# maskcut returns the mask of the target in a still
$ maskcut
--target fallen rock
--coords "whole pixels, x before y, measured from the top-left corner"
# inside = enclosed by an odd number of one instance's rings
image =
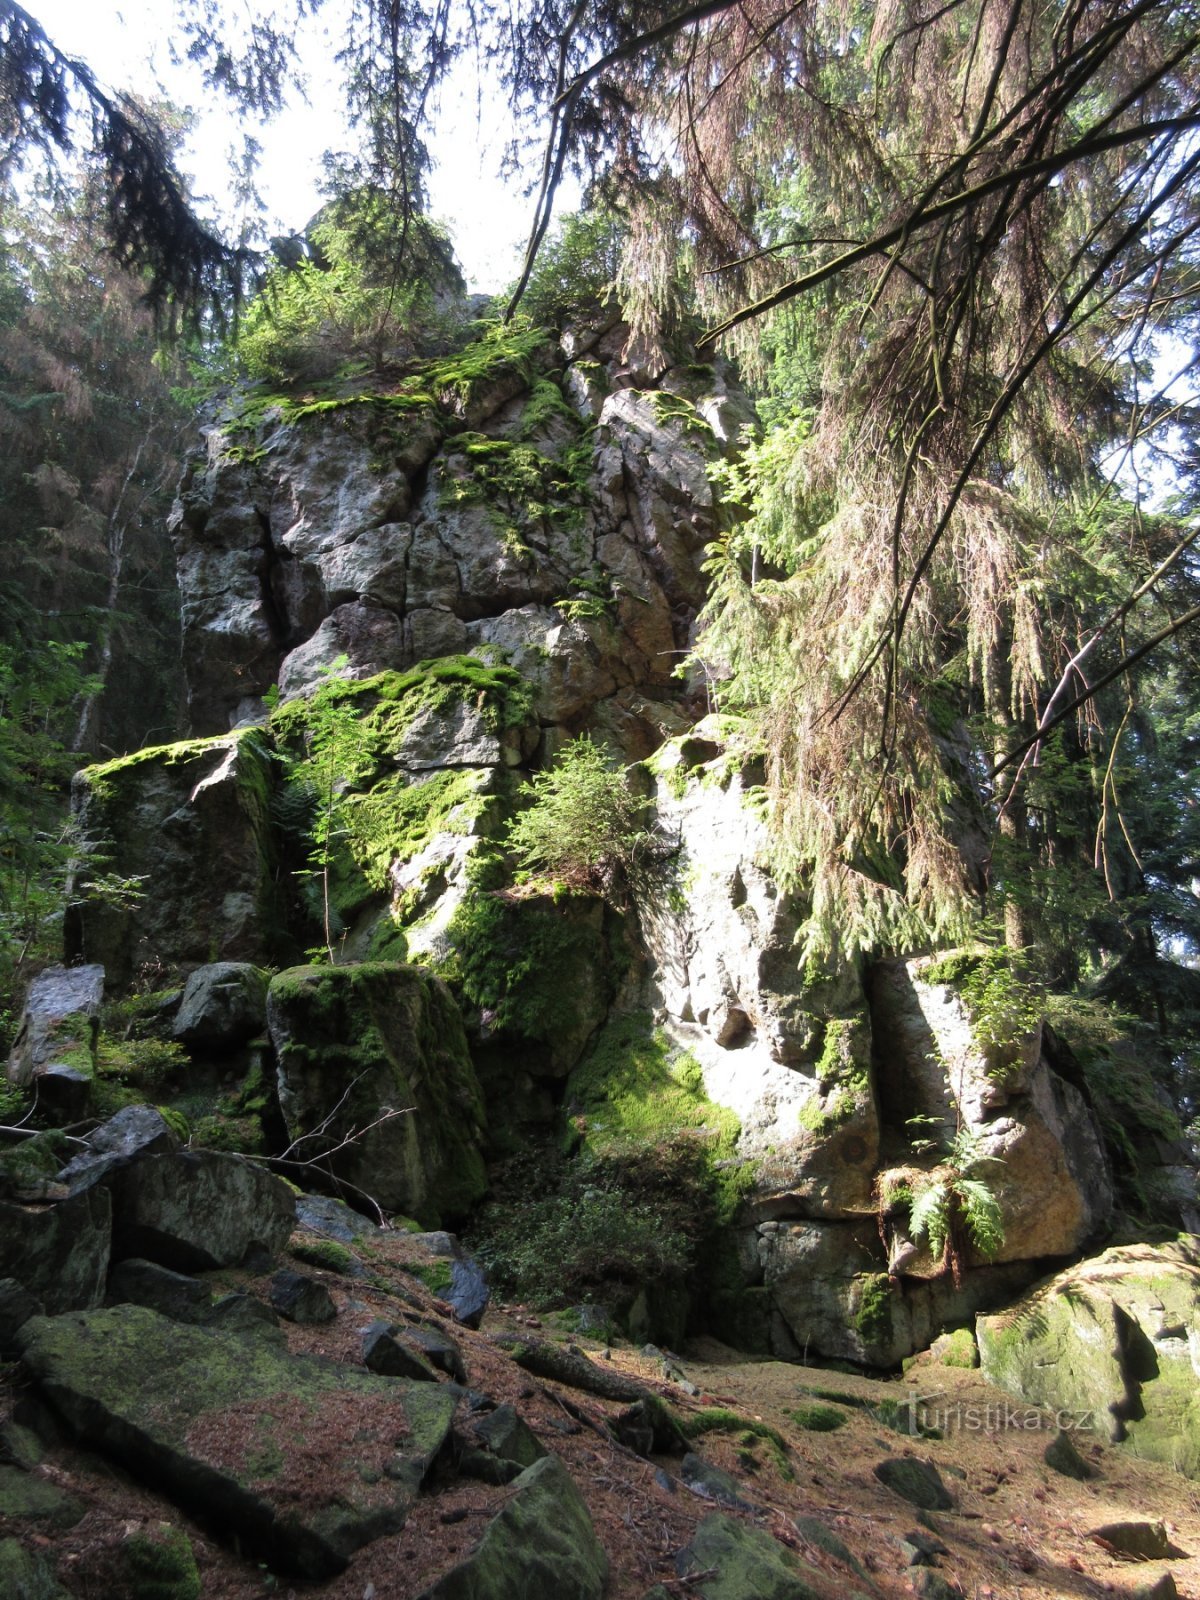
[[[793,1526],[802,1540],[850,1568],[859,1577],[869,1582],[867,1572],[842,1539],[817,1518],[809,1517],[801,1517],[793,1519]]]
[[[550,1455],[535,1463],[514,1480],[514,1494],[503,1510],[491,1521],[477,1550],[421,1593],[420,1600],[601,1600],[607,1579],[608,1563],[579,1490],[558,1457]]]
[[[1132,1592],[1132,1600],[1179,1600],[1178,1589],[1173,1575],[1169,1572],[1161,1575],[1155,1580],[1145,1584],[1138,1585]]]
[[[923,1510],[930,1511],[953,1509],[954,1502],[937,1469],[932,1463],[908,1457],[886,1459],[873,1469],[874,1475],[880,1482],[909,1503]]]
[[[106,972],[102,965],[94,964],[66,968],[52,966],[32,979],[8,1068],[8,1081],[20,1088],[35,1087],[42,1111],[69,1119],[86,1113],[95,1066],[95,1050]]]
[[[454,1235],[441,1231],[416,1234],[415,1238],[435,1255],[449,1258],[451,1276],[449,1285],[439,1295],[452,1307],[456,1320],[469,1328],[478,1329],[490,1300],[490,1291],[484,1271],[473,1255],[466,1251]]]
[[[184,1151],[143,1158],[120,1173],[114,1184],[114,1257],[142,1257],[186,1273],[240,1264],[252,1249],[262,1249],[271,1257],[283,1249],[296,1223],[293,1193],[282,1180],[239,1156],[211,1151]]]
[[[437,1382],[437,1376],[432,1366],[420,1355],[395,1337],[395,1326],[379,1321],[372,1324],[363,1337],[363,1360],[368,1370],[382,1376],[406,1378],[411,1381]]]
[[[1170,1538],[1162,1522],[1121,1521],[1105,1524],[1089,1531],[1088,1537],[1120,1555],[1139,1560],[1187,1559],[1188,1553],[1175,1545]]]
[[[987,1380],[1029,1402],[1056,1410],[1061,1426],[1093,1428],[1115,1443],[1130,1439],[1138,1455],[1168,1463],[1192,1478],[1200,1474],[1200,1242],[1179,1242],[1158,1246],[1142,1244],[1113,1248],[1050,1279],[1007,1312],[977,1319],[982,1372]]]
[[[334,1320],[337,1314],[336,1307],[326,1286],[318,1280],[285,1268],[275,1273],[271,1280],[269,1295],[271,1307],[287,1320],[299,1324],[323,1324]]]
[[[144,1306],[176,1321],[199,1323],[206,1319],[211,1305],[211,1295],[207,1286],[197,1279],[171,1270],[156,1263],[136,1258],[130,1258],[117,1264],[110,1274],[106,1299],[109,1305],[126,1303]]]
[[[45,1308],[40,1300],[14,1279],[0,1279],[0,1360],[12,1360],[19,1352],[16,1336],[30,1317],[44,1314]]]
[[[1082,1457],[1075,1445],[1070,1432],[1059,1430],[1045,1448],[1042,1458],[1052,1470],[1079,1481],[1083,1481],[1099,1476],[1097,1469]]]
[[[331,1197],[308,1194],[296,1196],[296,1225],[306,1231],[319,1234],[344,1244],[350,1244],[361,1238],[373,1238],[381,1232],[379,1226],[343,1202]]]
[[[418,1351],[431,1365],[464,1386],[468,1383],[466,1367],[459,1346],[445,1334],[434,1328],[421,1326],[409,1326],[403,1329],[401,1337],[404,1343]]]
[[[59,1181],[66,1185],[71,1193],[78,1193],[144,1156],[174,1152],[180,1148],[180,1139],[156,1108],[147,1105],[127,1106],[86,1136],[87,1149],[75,1156],[58,1174]]]
[[[734,1509],[752,1510],[757,1508],[742,1494],[742,1485],[732,1476],[693,1452],[687,1452],[680,1465],[680,1479],[688,1489],[699,1496]]]
[[[0,1201],[0,1276],[12,1278],[40,1300],[50,1314],[98,1305],[103,1300],[110,1257],[112,1204],[108,1192],[98,1188],[48,1207],[32,1209]]]
[[[475,1423],[471,1431],[478,1448],[464,1451],[460,1466],[465,1473],[493,1483],[507,1483],[513,1481],[524,1471],[546,1456],[547,1451],[510,1404],[504,1404]]]
[[[174,1323],[143,1307],[126,1306],[31,1321],[23,1330],[23,1362],[55,1408],[90,1447],[98,1449],[279,1571],[307,1578],[325,1578],[341,1570],[355,1549],[402,1527],[424,1476],[449,1432],[456,1396],[431,1384],[413,1385],[283,1351],[270,1342],[250,1340]]]
[[[217,962],[198,967],[188,978],[173,1028],[174,1037],[192,1049],[233,1048],[265,1031],[267,982],[266,975],[257,967],[247,962]]]
[[[688,1592],[712,1600],[803,1600],[822,1600],[828,1591],[824,1578],[766,1532],[721,1513],[714,1513],[699,1524],[692,1540],[676,1557],[676,1572],[687,1584]]]

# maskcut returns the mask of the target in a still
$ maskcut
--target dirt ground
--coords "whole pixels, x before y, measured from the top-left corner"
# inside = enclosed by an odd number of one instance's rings
[[[914,1583],[899,1541],[919,1524],[916,1511],[876,1480],[872,1470],[884,1457],[910,1455],[933,1461],[955,1498],[955,1510],[931,1514],[925,1522],[950,1552],[936,1559],[939,1573],[973,1600],[1040,1600],[1044,1597],[1130,1594],[1170,1571],[1181,1595],[1200,1600],[1200,1486],[1165,1466],[1140,1460],[1096,1429],[1081,1427],[1072,1436],[1097,1475],[1085,1483],[1061,1476],[1042,1461],[1055,1419],[989,1387],[976,1372],[921,1363],[894,1381],[744,1357],[713,1341],[701,1341],[678,1354],[678,1366],[699,1392],[694,1397],[663,1376],[663,1362],[653,1355],[583,1340],[580,1344],[603,1367],[636,1377],[670,1401],[685,1421],[716,1406],[777,1429],[787,1452],[744,1431],[703,1433],[693,1448],[738,1478],[753,1510],[733,1512],[767,1530],[827,1577],[830,1600],[864,1584],[796,1530],[795,1518],[816,1518],[850,1547],[881,1597],[911,1595]],[[115,1600],[113,1552],[128,1535],[164,1519],[187,1529],[197,1551],[205,1597],[220,1600],[321,1595],[333,1600],[413,1600],[438,1574],[464,1557],[512,1490],[436,1475],[403,1530],[358,1552],[343,1575],[320,1585],[281,1579],[220,1543],[220,1530],[194,1523],[120,1471],[62,1440],[36,1471],[80,1496],[90,1508],[76,1528],[58,1536],[0,1524],[0,1537],[14,1535],[54,1561],[60,1580],[78,1600]],[[517,1366],[497,1343],[497,1336],[551,1337],[541,1319],[519,1307],[495,1307],[478,1333],[455,1326],[442,1303],[420,1293],[425,1313],[460,1343],[471,1388],[514,1406],[546,1446],[560,1454],[584,1494],[611,1565],[609,1600],[637,1600],[656,1582],[682,1597],[698,1590],[676,1576],[675,1556],[714,1504],[681,1485],[678,1458],[642,1459],[612,1440],[603,1424],[622,1407],[532,1376]],[[397,1319],[397,1302],[378,1287],[318,1272],[332,1292],[340,1315],[325,1328],[287,1328],[291,1347],[357,1364],[362,1330],[377,1315]],[[1103,1523],[1160,1520],[1183,1555],[1165,1563],[1121,1560],[1089,1536]],[[847,1420],[836,1432],[808,1432],[790,1413],[816,1401],[815,1390]],[[909,1437],[885,1426],[879,1407],[886,1401],[941,1428],[942,1438]],[[23,1415],[34,1402],[11,1367],[0,1392],[0,1415]],[[319,1471],[319,1441],[304,1444]],[[240,1283],[265,1295],[267,1279]]]

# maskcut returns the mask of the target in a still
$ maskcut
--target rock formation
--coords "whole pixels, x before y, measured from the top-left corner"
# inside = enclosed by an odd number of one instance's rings
[[[104,965],[111,992],[148,972],[187,989],[162,1002],[197,1071],[221,1070],[240,1086],[223,1100],[218,1132],[259,1119],[261,1146],[317,1154],[362,1198],[436,1226],[462,1220],[487,1189],[486,1164],[533,1137],[595,1151],[639,1127],[612,1074],[638,1014],[655,1072],[656,1135],[708,1138],[725,1198],[693,1318],[764,1351],[891,1364],[981,1308],[999,1306],[1046,1268],[1104,1238],[1115,1193],[1105,1134],[1086,1075],[1048,1028],[995,1045],[980,1039],[956,983],[927,958],[880,962],[873,971],[801,960],[806,904],[775,879],[756,766],[686,674],[708,548],[725,523],[708,468],[736,445],[753,412],[725,369],[681,364],[651,375],[625,361],[626,329],[608,322],[563,335],[493,334],[382,389],[334,385],[316,395],[244,396],[206,424],[206,445],[189,462],[174,515],[192,739],[88,769],[77,778],[77,816],[112,874],[141,886],[141,898],[88,895],[89,862],[81,863],[66,937],[70,958]],[[652,801],[652,864],[620,906],[595,893],[513,890],[500,847],[524,777],[543,769],[581,732],[604,745]],[[647,1334],[684,1325],[688,1295],[659,1286],[658,1309],[632,1293],[624,1309]],[[939,1187],[948,1238],[933,1252],[909,1217]],[[973,1181],[987,1191],[996,1238],[971,1235],[964,1205]],[[1177,1148],[1157,1158],[1176,1190],[1194,1178]],[[305,953],[328,943],[340,964],[309,969]],[[261,966],[281,967],[263,1014]]]

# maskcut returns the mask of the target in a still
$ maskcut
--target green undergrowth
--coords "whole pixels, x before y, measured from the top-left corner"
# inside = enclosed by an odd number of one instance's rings
[[[848,1423],[849,1419],[844,1412],[832,1406],[815,1402],[793,1408],[785,1413],[797,1426],[806,1431],[817,1432],[828,1432],[837,1431]]]
[[[683,1430],[689,1438],[698,1438],[710,1433],[730,1434],[736,1437],[746,1452],[759,1439],[769,1446],[774,1465],[785,1480],[790,1481],[795,1477],[789,1459],[790,1447],[780,1432],[771,1425],[724,1408],[706,1408],[679,1419]]]
[[[1003,1079],[1012,1067],[1023,1040],[1037,1029],[1046,1011],[1046,994],[1015,971],[1009,951],[979,949],[952,953],[919,972],[920,981],[927,984],[944,984],[958,991],[971,1023],[974,1038],[988,1057],[988,1075]]]

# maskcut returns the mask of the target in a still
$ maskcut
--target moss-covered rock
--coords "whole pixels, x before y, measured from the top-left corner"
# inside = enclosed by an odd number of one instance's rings
[[[1165,1462],[1191,1477],[1200,1477],[1200,1296],[1200,1247],[1192,1240],[1171,1245],[1116,1247],[1051,1279],[1007,1313],[977,1319],[982,1371],[987,1380],[1027,1401],[1055,1409],[1062,1426],[1092,1428],[1116,1442],[1127,1441],[1138,1455]]]
[[[292,1140],[322,1129],[322,1137],[310,1146],[312,1154],[350,1140],[329,1157],[336,1171],[387,1209],[414,1215],[429,1227],[465,1213],[484,1192],[486,1182],[480,1148],[484,1127],[483,1106],[458,1008],[445,984],[419,968],[385,962],[335,967],[301,967],[285,971],[272,980],[268,1001],[269,1026],[279,1061],[280,1101]]]
[[[6,1523],[17,1522],[35,1526],[39,1532],[68,1529],[80,1521],[87,1509],[84,1504],[49,1480],[11,1466],[0,1465],[0,1515]]]
[[[69,1600],[67,1592],[56,1582],[50,1562],[22,1548],[17,1538],[0,1539],[0,1591],[11,1600]]]
[[[67,957],[102,963],[111,987],[124,987],[144,964],[195,965],[221,960],[278,959],[280,922],[270,806],[274,777],[270,747],[261,729],[242,729],[226,735],[146,749],[77,773],[71,798],[79,826],[92,845],[75,882],[64,931]],[[100,871],[133,881],[141,894],[132,898],[89,893],[89,884]]]
[[[120,1547],[118,1558],[129,1600],[200,1600],[202,1584],[191,1542],[184,1531],[165,1522],[129,1535]]]
[[[550,1455],[530,1466],[514,1481],[512,1499],[490,1524],[477,1550],[423,1592],[419,1600],[601,1600],[607,1578],[608,1563],[579,1490],[557,1456]]]
[[[455,1398],[435,1384],[411,1384],[288,1353],[271,1341],[182,1326],[141,1307],[122,1306],[93,1312],[33,1320],[23,1331],[24,1363],[55,1408],[88,1444],[109,1456],[279,1569],[312,1579],[331,1576],[363,1543],[401,1528],[424,1475],[448,1435]]]
[[[688,1589],[708,1600],[822,1600],[827,1588],[822,1576],[767,1533],[720,1512],[703,1519],[689,1544],[676,1557],[676,1568],[680,1578],[688,1580]]]
[[[103,1298],[111,1251],[112,1206],[109,1194],[102,1188],[94,1188],[50,1207],[29,1208],[0,1201],[0,1277],[13,1279],[37,1297],[51,1313],[98,1305]]]

